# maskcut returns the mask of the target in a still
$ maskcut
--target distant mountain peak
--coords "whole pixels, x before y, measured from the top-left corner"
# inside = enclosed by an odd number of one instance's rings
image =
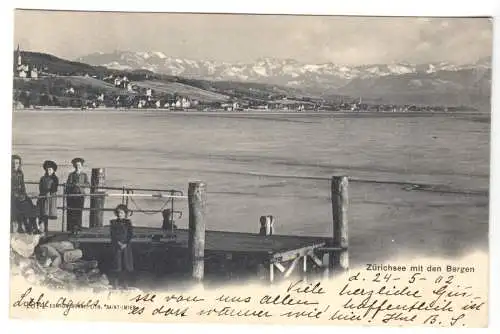
[[[369,64],[354,66],[332,63],[306,63],[291,59],[282,59],[271,57],[261,57],[252,62],[229,62],[204,59],[200,60],[169,56],[167,52],[155,51],[116,51],[109,53],[95,53],[79,58],[78,61],[94,65],[99,65],[114,69],[124,70],[145,69],[158,73],[196,79],[253,82],[285,86],[323,93],[347,93],[355,95],[366,95],[374,91],[374,85],[385,85],[385,91],[400,91],[402,95],[416,89],[438,94],[442,88],[444,95],[458,90],[457,96],[465,95],[462,90],[482,88],[480,92],[474,92],[474,96],[489,93],[487,86],[491,80],[491,74],[486,70],[491,69],[491,56],[478,59],[475,63],[460,65],[444,61],[420,64],[403,61],[396,61],[385,64]],[[481,80],[486,80],[484,84],[480,84]]]

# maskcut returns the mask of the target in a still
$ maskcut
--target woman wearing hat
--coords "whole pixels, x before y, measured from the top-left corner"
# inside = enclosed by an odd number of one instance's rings
[[[127,206],[121,204],[116,207],[114,211],[116,218],[110,221],[110,235],[113,255],[114,269],[116,275],[114,287],[121,285],[126,288],[132,272],[134,268],[132,248],[130,244],[133,234],[133,228],[131,220],[127,218],[128,210]]]
[[[27,199],[24,177],[24,174],[22,170],[22,158],[18,155],[12,155],[11,160],[11,228],[11,233],[14,232],[15,225],[17,222],[17,232],[20,233],[24,231],[23,225],[25,224],[24,206],[23,204]]]
[[[56,195],[58,190],[59,180],[55,173],[57,169],[57,164],[53,161],[48,160],[43,163],[43,169],[45,170],[45,174],[41,178],[39,184],[39,193],[40,197],[37,204],[39,209],[40,215],[40,226],[43,222],[44,229],[43,230],[46,234],[48,230],[48,219],[57,219],[57,197],[53,196]]]
[[[22,170],[22,158],[18,155],[12,155],[11,160],[12,164],[11,177],[11,232],[14,232],[15,225],[17,222],[17,232],[21,233],[25,232],[30,234],[35,226],[36,229],[36,219],[39,215],[37,207],[33,204],[32,199],[27,196],[24,178],[24,174]]]
[[[82,171],[83,167],[84,159],[80,158],[74,158],[71,162],[75,170],[69,174],[66,184],[65,190],[65,194],[72,195],[85,194],[85,189],[90,186],[89,180],[87,174]],[[67,231],[75,233],[81,229],[82,225],[82,216],[85,198],[84,196],[67,196]]]

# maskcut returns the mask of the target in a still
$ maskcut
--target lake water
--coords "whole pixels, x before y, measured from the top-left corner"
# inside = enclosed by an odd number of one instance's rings
[[[333,175],[351,176],[349,187],[349,214],[350,256],[353,263],[379,261],[397,253],[401,254],[457,256],[472,248],[487,248],[490,133],[490,115],[465,114],[450,115],[336,114],[221,114],[142,112],[124,112],[35,111],[13,113],[13,152],[22,155],[26,180],[38,181],[43,172],[41,165],[45,159],[53,159],[59,164],[58,175],[63,182],[71,170],[70,161],[75,156],[85,157],[87,171],[94,167],[106,167],[106,185],[154,188],[174,188],[186,192],[189,181],[204,180],[208,188],[208,229],[257,232],[259,215],[270,214],[277,216],[276,229],[278,234],[294,234],[331,237],[332,226],[329,179]],[[161,226],[161,216],[136,213],[132,217],[134,225]],[[135,204],[144,209],[159,209],[164,205],[164,199],[137,199]],[[186,228],[188,220],[187,200],[175,203],[185,214],[176,224]],[[106,207],[112,207],[120,201],[107,199]],[[411,190],[410,184],[421,184],[421,189]],[[37,185],[31,185],[28,190],[36,195]],[[51,228],[60,228],[60,222],[53,221]]]

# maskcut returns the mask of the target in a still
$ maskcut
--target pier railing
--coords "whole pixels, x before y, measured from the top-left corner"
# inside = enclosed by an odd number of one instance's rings
[[[80,194],[69,194],[65,193],[66,183],[62,183],[58,185],[58,192],[54,195],[41,196],[38,194],[28,194],[29,198],[35,201],[40,198],[62,198],[61,203],[57,206],[57,210],[62,212],[61,232],[65,232],[66,224],[66,214],[68,210],[89,212],[89,227],[96,227],[103,226],[103,212],[113,212],[116,207],[105,207],[105,197],[120,199],[121,204],[126,205],[129,210],[129,216],[138,213],[149,215],[162,214],[167,208],[170,212],[170,223],[171,227],[176,216],[179,220],[184,213],[180,210],[176,210],[176,200],[187,198],[182,190],[173,189],[147,188],[104,186],[105,176],[105,170],[102,168],[93,168],[91,176],[91,182],[89,186],[80,186],[84,193]],[[137,203],[136,198],[166,199],[164,203],[159,209],[145,208]],[[67,199],[71,197],[79,197],[90,198],[90,205],[82,208],[74,208],[68,207]],[[26,181],[25,185],[38,185],[40,182],[30,181]]]
[[[348,243],[348,178],[344,176],[334,176],[331,180],[331,196],[333,227],[333,235],[327,240],[323,239],[316,242],[301,243],[286,249],[271,247],[274,251],[266,251],[265,263],[267,270],[269,281],[273,282],[277,278],[287,278],[296,269],[298,264],[302,261],[301,270],[305,280],[313,266],[322,270],[325,277],[329,277],[333,272],[343,272],[349,269]],[[70,196],[88,196],[91,200],[90,208],[81,209],[90,211],[90,227],[102,226],[102,212],[115,209],[104,207],[104,197],[121,197],[123,204],[131,203],[135,196],[164,198],[168,199],[167,203],[173,211],[175,199],[187,199],[189,216],[187,255],[188,253],[191,279],[196,282],[201,282],[204,276],[206,256],[205,252],[207,185],[203,182],[189,182],[187,197],[182,191],[171,189],[152,189],[142,188],[108,187],[104,186],[104,169],[93,169],[89,194],[66,195],[55,195],[63,198],[63,204]],[[250,237],[245,237],[245,242],[251,242],[257,248],[265,244],[272,247],[278,240],[280,236],[256,234]],[[231,259],[233,252],[240,252],[240,250],[234,250],[234,241],[232,246],[225,250]],[[154,194],[138,194],[133,191],[152,192]],[[144,213],[148,211],[157,213],[161,210],[139,210]],[[106,193],[105,190],[116,191],[122,191],[115,193]],[[65,204],[60,209],[64,211],[68,209]],[[32,182],[26,182],[30,184],[39,184]]]

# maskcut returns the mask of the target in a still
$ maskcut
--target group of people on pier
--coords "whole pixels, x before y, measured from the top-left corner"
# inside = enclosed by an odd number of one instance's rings
[[[47,160],[43,162],[42,167],[45,172],[41,177],[39,183],[39,194],[36,198],[36,204],[33,203],[33,199],[27,195],[24,174],[22,167],[22,158],[18,155],[12,155],[11,188],[11,233],[17,229],[17,233],[48,233],[48,221],[58,219],[57,208],[57,194],[59,186],[59,179],[56,174],[57,168],[57,163],[51,160]],[[69,174],[64,191],[67,199],[67,230],[73,233],[75,233],[81,230],[85,190],[91,186],[87,175],[83,170],[84,159],[80,158],[74,158],[71,162],[75,170]]]
[[[35,205],[27,193],[24,175],[22,168],[22,158],[18,155],[12,155],[11,188],[11,234],[17,229],[17,233],[48,233],[48,220],[57,219],[57,195],[59,184],[59,180],[56,174],[57,168],[56,162],[49,160],[43,162],[42,167],[45,172],[41,177],[39,183],[39,195]],[[115,285],[126,286],[134,267],[132,249],[130,242],[133,236],[133,232],[131,220],[127,218],[128,214],[127,205],[119,204],[114,211],[116,217],[110,221],[110,234],[113,256],[114,268],[116,280]],[[64,195],[67,201],[67,232],[76,233],[82,229],[82,215],[84,206],[85,190],[90,187],[89,177],[83,170],[84,158],[74,158],[71,162],[75,170],[69,174],[64,190]]]

